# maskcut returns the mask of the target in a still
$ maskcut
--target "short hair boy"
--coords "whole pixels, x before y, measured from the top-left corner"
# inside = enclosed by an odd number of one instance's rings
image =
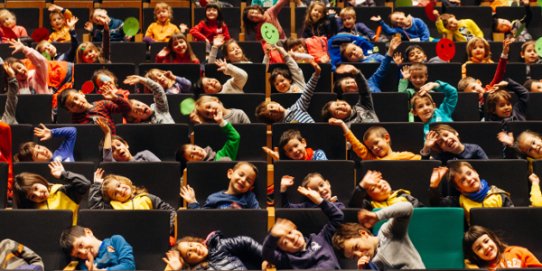
[[[103,29],[105,24],[109,25],[110,37],[110,41],[124,41],[126,37],[123,29],[123,21],[109,16],[106,9],[97,8],[92,11],[90,17],[90,24],[85,24],[85,29],[91,33],[92,40],[93,42],[102,41],[103,37]]]
[[[364,37],[369,40],[373,40],[377,37],[374,31],[361,22],[356,22],[356,10],[352,7],[346,7],[340,10],[339,15],[342,21],[342,28],[340,28],[338,32],[341,33],[345,32],[351,34]]]
[[[420,255],[412,243],[408,235],[408,225],[414,208],[410,202],[401,202],[374,212],[363,209],[359,211],[358,216],[359,223],[346,223],[341,225],[333,237],[333,246],[344,254],[348,258],[353,258],[357,259],[358,268],[361,269],[365,267],[370,263],[376,266],[378,270],[395,269],[426,269]],[[369,230],[377,221],[390,219],[382,225],[377,236],[373,236]]]
[[[423,159],[428,159],[431,155],[435,160],[439,160],[445,165],[449,160],[462,159],[481,159],[486,160],[488,157],[483,149],[478,144],[462,143],[459,137],[459,133],[452,126],[445,124],[437,124],[431,128],[426,137],[423,149],[420,152]]]
[[[525,88],[531,92],[542,92],[542,80],[536,80],[530,79],[526,81],[525,82],[523,85]]]
[[[424,136],[429,132],[430,124],[434,122],[453,122],[452,115],[458,102],[458,96],[457,89],[447,83],[438,80],[435,82],[430,82],[424,85],[410,100],[413,115],[418,117],[424,123]],[[444,99],[438,108],[428,92],[432,90],[444,93]]]
[[[66,254],[79,261],[77,268],[79,270],[92,270],[96,269],[105,270],[135,270],[136,268],[132,246],[120,235],[114,235],[109,238],[102,240],[97,239],[90,228],[78,226],[73,226],[61,232],[60,241],[60,245]]]

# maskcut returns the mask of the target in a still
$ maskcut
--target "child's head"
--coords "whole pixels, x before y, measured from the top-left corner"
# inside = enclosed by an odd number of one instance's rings
[[[104,63],[104,62],[101,51],[98,47],[91,42],[83,42],[77,47],[76,58],[76,63],[80,64],[83,63],[94,63],[98,62],[100,63]]]
[[[183,144],[179,149],[176,154],[177,160],[184,163],[194,161],[203,161],[204,159],[207,155],[207,151],[199,146],[194,144]]]
[[[167,76],[166,75],[167,71],[155,68],[148,70],[148,72],[144,76],[156,82],[161,85],[164,89],[167,89],[171,87],[175,82],[175,81]]]
[[[92,11],[90,15],[91,22],[94,24],[100,25],[109,24],[110,20],[111,20],[106,10],[105,9],[97,8]]]
[[[102,194],[103,198],[107,201],[116,201],[124,203],[143,191],[135,186],[130,179],[123,176],[112,174],[108,174],[110,175],[105,176],[102,185]]]
[[[533,64],[539,61],[539,57],[535,49],[535,41],[528,41],[522,44],[520,55],[522,59],[523,58],[525,63],[528,64]]]
[[[286,93],[289,89],[290,91],[291,84],[293,80],[290,71],[286,69],[282,68],[275,68],[271,73],[271,75],[269,79],[270,83],[277,91],[281,93]]]
[[[434,112],[436,108],[436,105],[429,93],[422,94],[416,93],[410,100],[413,115],[418,117],[424,123],[430,120],[433,116]]]
[[[489,44],[484,38],[474,37],[467,42],[466,48],[468,59],[474,62],[481,62],[490,59],[491,55],[490,45]]]
[[[193,89],[195,93],[202,94],[200,93],[209,94],[216,94],[222,91],[222,85],[221,83],[218,79],[209,77],[200,77],[200,79],[194,84]]]
[[[100,94],[102,91],[102,87],[107,84],[111,84],[111,85],[116,87],[117,85],[118,79],[115,74],[110,71],[110,70],[103,68],[104,69],[99,69],[94,71],[92,78],[92,80],[98,91]]]
[[[246,7],[243,12],[243,20],[246,32],[255,31],[255,29],[256,25],[265,20],[264,15],[264,9],[259,5],[251,5],[247,7]]]
[[[307,9],[305,19],[305,25],[312,25],[319,22],[321,20],[325,18],[326,14],[326,8],[325,3],[318,1],[313,1],[311,3]]]
[[[286,41],[285,48],[286,50],[295,52],[300,53],[307,53],[307,51],[305,47],[305,44],[303,39],[299,39],[289,38]]]
[[[542,80],[536,80],[530,79],[526,81],[523,86],[528,90],[531,92],[542,92]]]
[[[163,2],[160,2],[155,5],[154,12],[154,19],[162,24],[167,22],[173,18],[173,12],[172,8],[168,4]]]
[[[16,24],[16,18],[15,14],[7,9],[4,9],[0,10],[0,24],[2,27],[9,28],[13,28]]]
[[[92,105],[87,101],[84,93],[80,91],[73,89],[67,89],[62,91],[59,98],[60,105],[72,113],[81,113],[87,111]]]
[[[196,101],[195,105],[195,109],[199,117],[203,119],[206,122],[214,122],[214,118],[213,118],[217,111],[225,109],[221,101],[217,97],[213,96],[203,95]]]
[[[205,20],[208,22],[218,22],[220,25],[223,21],[223,17],[222,12],[219,5],[215,3],[208,3],[205,7]]]
[[[4,62],[8,64],[13,70],[15,73],[16,79],[19,81],[24,81],[28,79],[28,69],[24,63],[20,60],[13,57],[7,57]]]
[[[344,93],[356,93],[359,91],[357,83],[354,77],[350,76],[342,76],[335,81],[334,86],[334,92],[339,94]]]
[[[458,132],[454,128],[449,125],[445,124],[437,124],[431,128],[431,131],[435,131],[439,137],[436,143],[435,150],[438,151],[448,152],[455,153],[460,153],[463,149],[463,145],[460,140]]]
[[[202,264],[206,260],[208,253],[208,249],[206,245],[204,239],[190,236],[185,236],[177,241],[174,248],[176,250],[179,252],[180,259],[183,266],[188,265],[189,269],[192,270],[198,265]]]
[[[47,53],[50,57],[51,59],[55,57],[57,54],[57,48],[49,42],[47,40],[43,40],[36,45],[36,50],[42,54]]]
[[[512,27],[512,23],[510,20],[502,18],[494,18],[493,21],[493,32],[500,33],[507,33],[511,31]]]
[[[356,20],[356,13],[354,8],[352,7],[346,7],[342,9],[341,10],[339,14],[343,24],[343,27],[347,29],[351,29],[355,26]]]
[[[287,234],[280,237],[277,242],[277,247],[281,250],[287,253],[292,253],[290,254],[296,253],[306,248],[306,242],[304,237],[302,233],[298,230],[296,225],[291,221],[287,219],[281,218],[275,223],[280,223],[287,226],[289,230]]]
[[[80,226],[72,226],[61,233],[60,239],[59,243],[64,252],[74,258],[78,259],[85,260],[89,258],[89,253],[97,257],[101,243],[101,241],[97,239],[89,228],[85,228]]]
[[[364,53],[362,48],[358,46],[353,43],[342,43],[340,47],[340,51],[342,59],[349,62],[358,62],[364,59],[365,57]]]
[[[519,134],[517,138],[517,148],[524,154],[531,158],[536,159],[542,159],[542,137],[540,134],[530,130],[526,130]]]
[[[392,24],[393,25],[397,27],[409,27],[412,23],[412,19],[410,15],[406,15],[404,12],[400,11],[395,11],[390,14],[390,20]]]
[[[494,232],[484,227],[475,225],[470,227],[464,235],[463,246],[463,250],[465,254],[465,258],[471,262],[469,263],[476,264],[479,268],[483,268],[493,263],[500,258],[501,252],[502,254],[507,246]]]
[[[320,173],[316,172],[312,172],[312,173],[307,174],[304,178],[301,184],[301,186],[314,191],[317,191],[324,200],[328,200],[329,201],[333,195],[332,193],[331,186],[329,180],[325,179]]]
[[[183,55],[187,54],[188,53],[191,59],[195,59],[196,57],[192,50],[191,46],[187,39],[185,35],[181,34],[177,34],[172,36],[170,40],[168,42],[167,48],[169,49],[172,54]]]
[[[372,126],[366,130],[363,136],[363,140],[364,144],[369,150],[372,153],[377,157],[382,158],[388,155],[392,152],[391,145],[391,138],[388,131],[384,127],[380,126]]]
[[[29,141],[21,144],[18,152],[14,155],[14,159],[19,162],[31,161],[38,162],[47,162],[51,160],[52,156],[52,152],[46,147],[42,145],[37,144],[33,142]]]
[[[276,102],[272,101],[264,101],[257,106],[255,112],[256,117],[260,120],[268,124],[272,124],[276,122],[281,121],[284,117],[285,112],[285,108],[283,106]]]
[[[374,241],[375,238],[368,229],[357,223],[344,223],[339,226],[338,229],[332,238],[332,242],[335,249],[342,252],[346,258],[355,258],[356,260],[362,257],[366,257],[371,260],[375,254],[378,243],[378,240]]]
[[[240,195],[249,192],[252,188],[255,182],[258,173],[258,169],[252,163],[246,162],[238,162],[235,166],[227,171],[227,176],[230,181],[227,189],[225,193],[235,195]]]
[[[225,58],[228,62],[234,63],[243,62],[248,62],[249,60],[245,55],[242,49],[239,45],[236,40],[232,39],[230,39],[224,44],[223,49],[223,54]]]
[[[409,68],[410,73],[410,77],[409,80],[416,90],[419,90],[422,86],[426,84],[428,79],[428,72],[427,67],[425,64],[421,63],[413,63]]]
[[[405,50],[405,55],[409,63],[425,63],[427,60],[427,56],[421,46],[417,45],[409,45]]]
[[[111,148],[113,159],[115,159],[115,161],[129,161],[133,158],[131,154],[129,149],[129,145],[127,141],[121,137],[117,135],[113,135],[111,140]]]
[[[459,161],[449,166],[448,179],[454,184],[456,188],[460,193],[468,194],[480,191],[481,185],[479,175],[470,163],[462,161]]]
[[[325,104],[323,108],[321,113],[323,118],[328,120],[331,117],[344,120],[345,119],[351,116],[352,112],[352,109],[349,103],[343,100],[339,100],[333,101],[331,101]],[[348,89],[350,85],[347,85],[344,89]],[[343,80],[344,83],[347,80]]]
[[[472,77],[468,77],[462,78],[458,83],[458,91],[467,92],[474,92],[479,94],[480,96],[484,94],[485,90],[482,85],[481,81]]]
[[[504,90],[497,90],[487,95],[486,100],[487,111],[491,114],[495,115],[500,118],[507,118],[511,116],[513,112],[513,107],[511,102],[512,96],[508,91]]]
[[[443,24],[446,29],[452,31],[456,31],[458,28],[458,23],[459,23],[454,14],[445,13],[441,15],[440,16],[440,20],[441,18]]]
[[[50,185],[46,179],[40,175],[32,173],[23,172],[19,174],[14,177],[14,196],[15,206],[18,208],[32,208],[36,204],[44,203],[49,198],[49,193]]]
[[[154,111],[150,106],[145,103],[135,99],[129,99],[130,109],[130,111],[123,115],[129,123],[139,123],[147,121],[154,115]]]
[[[64,15],[61,10],[54,10],[49,13],[50,24],[53,30],[57,31],[62,29],[63,27],[67,25],[66,22]]]
[[[299,130],[291,129],[284,132],[281,136],[279,142],[279,150],[281,159],[304,160],[307,155],[306,150],[307,144],[305,139],[301,134]]]

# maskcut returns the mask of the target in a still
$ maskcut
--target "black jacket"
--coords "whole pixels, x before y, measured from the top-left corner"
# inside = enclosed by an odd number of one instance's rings
[[[234,270],[261,269],[262,255],[262,245],[250,237],[246,236],[238,236],[231,238],[223,238],[222,234],[218,231],[215,231],[207,238],[206,243],[208,250],[208,266],[205,270]]]

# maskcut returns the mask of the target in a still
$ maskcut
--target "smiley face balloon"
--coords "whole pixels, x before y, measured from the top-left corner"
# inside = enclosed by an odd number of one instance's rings
[[[438,57],[445,61],[450,61],[455,55],[455,44],[452,40],[444,38],[443,38],[439,40],[439,41],[436,45],[436,52]]]
[[[535,44],[535,51],[537,52],[538,56],[542,57],[542,37],[538,39]]]
[[[260,30],[261,32],[262,37],[268,44],[272,44],[273,45],[277,43],[279,39],[279,32],[278,30],[273,24],[269,23],[263,23]]]

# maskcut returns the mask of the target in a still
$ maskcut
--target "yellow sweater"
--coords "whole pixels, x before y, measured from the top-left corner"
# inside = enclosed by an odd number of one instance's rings
[[[37,206],[38,209],[59,210],[69,210],[73,212],[73,225],[77,225],[77,217],[79,205],[76,203],[64,193],[59,189],[64,186],[60,184],[56,184],[51,187],[50,192],[49,198],[44,202]]]
[[[70,31],[69,27],[66,25],[60,29],[58,30],[54,30],[49,36],[49,42],[70,42],[71,40]],[[72,14],[70,10],[66,9],[65,9],[63,13],[64,17],[66,21],[72,18]]]
[[[351,144],[354,152],[363,160],[421,160],[421,156],[417,154],[410,152],[395,152],[391,151],[387,156],[381,158],[376,156],[368,150],[366,146],[358,140],[356,136],[351,132],[353,131],[348,131],[345,135],[346,140]]]
[[[162,23],[156,22],[152,23],[147,29],[145,36],[146,37],[152,38],[155,42],[168,42],[171,37],[172,36],[180,33],[180,29],[174,24],[172,24],[169,20],[164,24],[160,24]]]
[[[473,20],[469,19],[464,19],[458,20],[458,27],[456,31],[451,31],[445,28],[442,19],[438,18],[435,24],[437,29],[439,33],[447,35],[452,32],[454,41],[461,42],[466,42],[468,38],[474,37],[478,37],[483,38],[484,34]]]

